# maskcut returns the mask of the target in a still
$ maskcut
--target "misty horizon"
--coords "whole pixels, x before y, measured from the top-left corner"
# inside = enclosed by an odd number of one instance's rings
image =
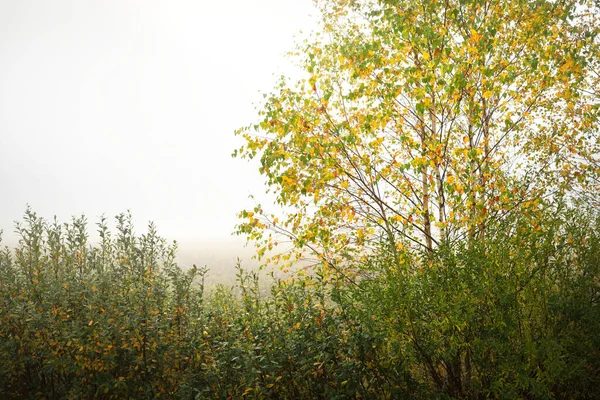
[[[34,1],[0,2],[0,49],[4,61],[0,66],[0,180],[4,194],[0,209],[0,224],[4,244],[15,244],[14,221],[20,220],[27,206],[44,218],[68,222],[73,215],[86,215],[92,243],[98,216],[103,214],[112,222],[113,216],[130,209],[137,233],[143,233],[149,220],[155,222],[160,236],[180,242],[179,260],[184,264],[218,264],[223,269],[239,256],[250,262],[252,247],[244,247],[245,238],[232,236],[239,211],[255,204],[248,195],[256,195],[256,202],[268,202],[257,163],[232,158],[231,153],[243,143],[233,131],[256,120],[255,107],[272,88],[278,74],[294,75],[296,69],[284,54],[293,49],[299,30],[309,31],[315,25],[311,0],[283,4],[274,0],[208,4],[185,1],[140,3],[136,1],[74,2],[63,0],[50,3]]]

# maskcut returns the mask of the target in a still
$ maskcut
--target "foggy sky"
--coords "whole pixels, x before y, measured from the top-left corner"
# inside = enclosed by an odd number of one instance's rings
[[[256,165],[230,158],[233,150],[242,144],[232,131],[257,119],[253,104],[274,86],[276,75],[294,72],[284,53],[293,48],[294,36],[299,30],[310,31],[314,26],[312,0],[231,0],[227,1],[143,0],[0,0],[0,229],[4,229],[4,242],[12,240],[14,220],[20,219],[27,204],[44,217],[56,215],[65,222],[73,214],[86,214],[91,226],[103,212],[109,218],[130,208],[134,216],[138,233],[142,233],[148,220],[154,220],[161,235],[181,241],[183,249],[213,257],[212,248],[222,245],[233,258],[243,240],[230,237],[239,210],[254,205],[247,195],[265,193]]]

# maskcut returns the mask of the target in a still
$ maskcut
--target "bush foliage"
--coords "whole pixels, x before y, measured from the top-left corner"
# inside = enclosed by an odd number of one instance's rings
[[[192,268],[184,271],[175,264],[176,247],[159,238],[152,224],[145,235],[135,236],[129,215],[118,215],[116,235],[109,232],[103,219],[99,222],[100,244],[89,245],[84,216],[66,224],[48,223],[29,209],[17,229],[21,238],[16,250],[5,248],[0,257],[0,398],[396,398],[596,398],[600,381],[600,220],[588,212],[564,207],[555,209],[542,229],[535,229],[529,220],[505,220],[489,231],[485,242],[472,242],[455,249],[438,248],[432,258],[405,251],[400,264],[391,262],[383,251],[371,257],[355,280],[320,265],[305,277],[272,280],[270,293],[260,293],[257,274],[238,267],[238,285],[203,294],[204,269]]]

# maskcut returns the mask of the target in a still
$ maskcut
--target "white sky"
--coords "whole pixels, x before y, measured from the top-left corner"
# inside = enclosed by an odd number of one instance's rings
[[[109,217],[131,208],[139,232],[143,231],[148,220],[153,220],[163,236],[181,241],[183,247],[197,243],[210,253],[209,243],[241,243],[231,237],[238,211],[253,204],[247,195],[264,193],[264,186],[255,164],[231,158],[231,152],[242,143],[232,131],[257,119],[253,104],[274,86],[275,75],[295,73],[284,53],[293,47],[295,33],[315,29],[315,14],[311,0],[231,0],[227,1],[187,0],[0,0],[0,229],[4,230],[5,242],[12,237],[13,221],[20,219],[27,204],[47,219],[55,215],[64,221],[74,214],[86,213],[91,226],[103,212]]]

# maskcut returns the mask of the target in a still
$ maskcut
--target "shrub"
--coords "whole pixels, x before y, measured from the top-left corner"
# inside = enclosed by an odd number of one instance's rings
[[[66,224],[48,223],[29,210],[17,228],[22,240],[14,251],[6,247],[0,255],[0,398],[180,398],[191,399],[230,398],[567,398],[593,398],[598,396],[600,361],[600,221],[589,212],[563,207],[555,210],[537,230],[525,217],[510,217],[488,228],[485,240],[470,240],[423,254],[405,248],[401,258],[385,252],[385,243],[370,256],[354,281],[325,265],[317,265],[312,273],[283,280],[272,275],[269,294],[259,290],[258,274],[238,267],[236,287],[219,286],[207,296],[202,289],[206,270],[193,267],[185,272],[175,264],[176,247],[158,236],[152,223],[145,235],[135,236],[129,214],[117,216],[117,234],[110,234],[103,218],[98,225],[100,240],[97,246],[89,245],[84,216]]]

